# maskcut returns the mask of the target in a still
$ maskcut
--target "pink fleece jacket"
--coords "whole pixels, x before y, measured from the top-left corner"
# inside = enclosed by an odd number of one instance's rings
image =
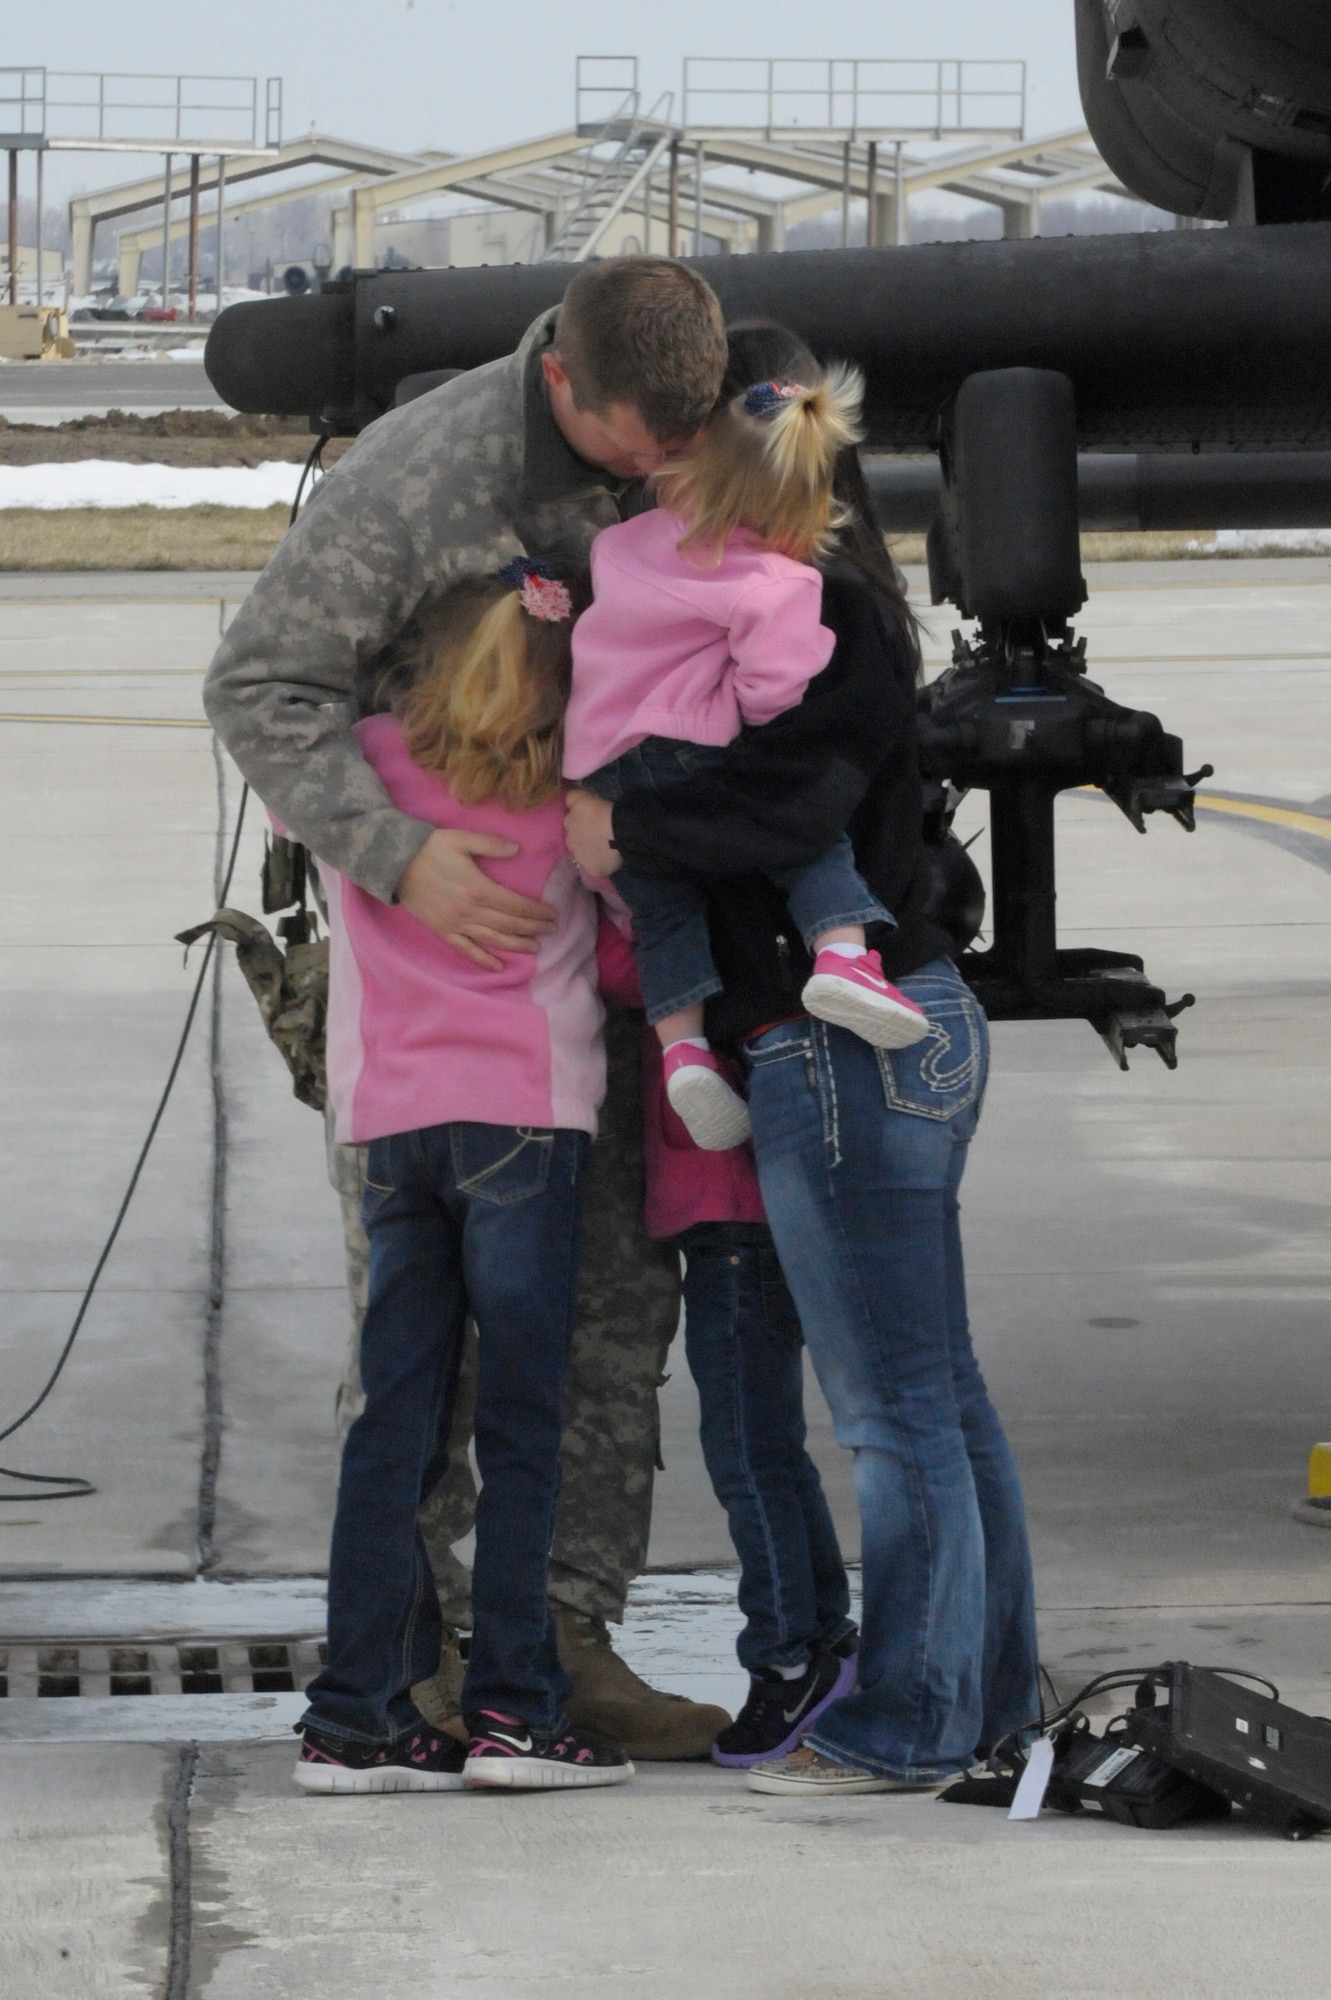
[[[327,1073],[339,1142],[356,1142],[453,1121],[594,1131],[605,1088],[603,1013],[597,990],[596,901],[579,880],[565,846],[561,796],[533,811],[513,813],[497,803],[461,807],[441,779],[423,770],[410,758],[397,719],[379,714],[360,723],[356,732],[367,760],[400,810],[433,826],[493,834],[521,843],[512,859],[482,859],[479,865],[502,885],[555,906],[561,922],[534,955],[506,954],[499,972],[479,968],[401,907],[389,906],[326,867],[331,943]]]
[[[651,735],[718,747],[733,741],[743,723],[762,724],[799,703],[810,680],[828,664],[835,637],[820,621],[822,582],[816,569],[765,549],[743,532],[729,537],[717,564],[677,547],[685,526],[662,508],[600,531],[591,549],[593,602],[573,628],[573,689],[565,724],[565,776],[584,779]]]

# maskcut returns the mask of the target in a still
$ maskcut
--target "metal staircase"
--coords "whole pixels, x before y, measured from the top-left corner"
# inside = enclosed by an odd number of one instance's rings
[[[601,163],[589,156],[600,171],[586,181],[576,203],[563,218],[540,261],[581,262],[596,254],[610,226],[641,192],[676,135],[669,122],[672,102],[670,94],[663,96],[646,116],[639,113],[639,96],[635,90],[626,97],[602,129],[601,143],[619,142],[612,158]]]

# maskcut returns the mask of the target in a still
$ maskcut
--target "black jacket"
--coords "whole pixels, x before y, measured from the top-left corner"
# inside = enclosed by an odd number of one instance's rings
[[[662,791],[639,790],[614,805],[613,837],[627,867],[643,875],[691,872],[707,878],[713,952],[726,989],[707,1005],[707,1032],[716,1043],[732,1045],[759,1026],[800,1012],[799,994],[810,968],[809,956],[790,923],[784,893],[758,871],[791,868],[812,860],[848,830],[867,886],[897,918],[897,927],[873,926],[868,940],[881,954],[886,975],[894,981],[954,948],[946,932],[924,914],[933,881],[923,855],[921,785],[917,760],[914,662],[891,609],[857,569],[838,561],[825,573],[822,619],[837,637],[832,658],[798,705],[761,727],[745,728],[730,748],[725,765]]]

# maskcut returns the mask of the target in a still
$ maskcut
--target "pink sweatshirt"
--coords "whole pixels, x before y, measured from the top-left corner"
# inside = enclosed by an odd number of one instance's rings
[[[479,968],[399,906],[388,906],[325,867],[331,940],[327,1073],[339,1142],[357,1142],[452,1121],[595,1131],[605,1085],[602,1009],[597,990],[596,901],[579,880],[565,846],[561,796],[534,810],[515,814],[497,803],[461,807],[441,779],[421,769],[409,755],[397,719],[379,714],[362,722],[356,731],[366,758],[401,811],[434,826],[494,834],[521,843],[512,859],[482,859],[478,865],[504,886],[556,907],[561,923],[533,955],[505,954],[501,971]]]
[[[833,633],[820,623],[822,579],[814,568],[765,549],[745,533],[731,536],[713,567],[696,550],[684,554],[676,547],[685,527],[662,508],[601,530],[591,546],[593,601],[573,631],[573,688],[565,725],[565,776],[584,779],[651,735],[712,746],[731,743],[743,723],[763,724],[800,702],[810,680],[828,664],[835,643]]]
[[[642,1091],[643,1147],[646,1171],[645,1224],[647,1234],[654,1239],[670,1238],[701,1222],[765,1222],[766,1215],[759,1187],[752,1141],[724,1151],[707,1151],[697,1147],[666,1097],[661,1045],[653,1030],[643,1030]],[[621,1006],[642,1006],[633,948],[617,925],[603,915],[598,942],[601,991],[607,999]]]

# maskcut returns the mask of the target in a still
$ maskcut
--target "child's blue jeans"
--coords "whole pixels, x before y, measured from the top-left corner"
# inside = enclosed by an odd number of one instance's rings
[[[747,1621],[736,1644],[740,1664],[749,1671],[802,1664],[817,1645],[833,1646],[853,1631],[846,1571],[817,1469],[804,1446],[803,1341],[800,1323],[765,1223],[707,1222],[696,1224],[678,1239],[687,1261],[684,1282],[686,1355],[700,1397],[702,1449],[714,1490],[725,1511],[741,1568],[738,1601]]]
[[[708,937],[706,888],[701,877],[684,872],[672,877],[644,877],[622,868],[613,880],[634,918],[636,960],[648,1021],[654,1023],[722,991]],[[870,891],[856,868],[850,841],[844,836],[812,862],[796,869],[765,871],[787,895],[791,917],[806,946],[832,928],[896,921]],[[643,787],[664,790],[722,761],[726,750],[653,736],[579,783],[611,803]]]
[[[564,1386],[576,1296],[582,1188],[590,1138],[583,1132],[454,1122],[376,1140],[370,1145],[363,1210],[370,1247],[369,1301],[360,1344],[365,1404],[345,1443],[328,1573],[328,1663],[309,1687],[308,1721],[331,1733],[380,1744],[419,1721],[409,1688],[437,1671],[441,1641],[440,1608],[416,1513],[447,1464],[447,1442],[468,1309],[480,1330],[475,1445],[483,1485],[477,1506],[472,1598],[475,1627],[462,1697],[464,1713],[491,1707],[519,1717],[542,1734],[556,1728],[570,1685],[558,1662],[547,1596],[547,1573],[559,1485]]]

